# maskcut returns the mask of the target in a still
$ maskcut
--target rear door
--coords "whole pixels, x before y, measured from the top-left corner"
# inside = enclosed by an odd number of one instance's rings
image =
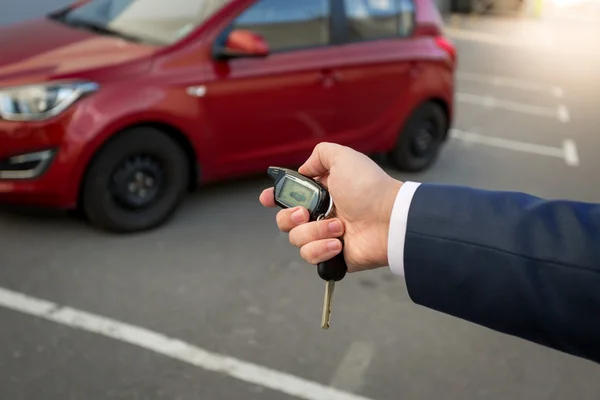
[[[342,4],[344,19],[345,45],[341,48],[344,67],[340,71],[344,89],[343,100],[346,119],[344,144],[360,147],[366,151],[378,150],[379,145],[398,130],[402,112],[410,105],[407,99],[411,94],[414,79],[417,73],[413,62],[424,52],[419,49],[423,45],[411,39],[415,24],[415,5],[413,0],[337,0]]]
[[[217,138],[220,169],[222,173],[237,173],[243,170],[264,168],[268,164],[286,165],[301,162],[307,157],[317,143],[335,137],[340,130],[341,90],[335,78],[336,69],[340,62],[340,50],[334,43],[331,20],[331,0],[258,0],[233,21],[231,28],[248,30],[260,34],[269,45],[271,53],[267,58],[235,59],[224,62],[215,61],[213,65],[213,77],[207,85],[207,95],[202,99],[211,130]]]

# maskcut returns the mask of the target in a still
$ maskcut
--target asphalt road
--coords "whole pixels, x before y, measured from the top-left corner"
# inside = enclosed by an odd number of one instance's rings
[[[172,222],[158,231],[125,237],[99,233],[81,222],[57,213],[0,211],[0,313],[0,398],[9,400],[134,399],[258,399],[273,400],[297,398],[269,385],[275,378],[265,371],[251,375],[253,366],[260,366],[377,400],[422,399],[545,399],[600,399],[600,368],[594,364],[442,315],[410,303],[404,283],[385,270],[348,276],[335,290],[331,329],[323,332],[319,326],[324,285],[311,267],[305,265],[274,224],[274,211],[260,208],[256,197],[271,182],[262,178],[250,178],[208,187],[190,197]],[[581,51],[580,41],[588,27],[577,25],[532,26],[480,20],[461,23],[454,28],[460,55],[457,120],[454,135],[435,167],[420,175],[395,174],[401,179],[469,185],[486,188],[524,191],[544,197],[600,201],[596,172],[600,170],[597,101],[600,82],[596,77],[600,56]],[[48,313],[30,297],[46,300],[160,333],[216,354],[215,358],[191,351],[176,351],[180,346],[156,337],[144,339],[147,347],[181,357],[183,362],[127,342],[127,327],[113,324],[101,329],[102,321],[78,312]],[[290,381],[286,391],[305,388],[313,400],[325,389],[309,387],[305,381]],[[531,35],[541,38],[536,46],[522,46]],[[250,363],[236,368],[223,355]],[[28,298],[19,297],[6,290],[27,294]],[[237,378],[250,375],[254,384]]]

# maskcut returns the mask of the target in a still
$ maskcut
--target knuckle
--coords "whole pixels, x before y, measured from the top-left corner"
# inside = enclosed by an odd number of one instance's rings
[[[289,239],[291,244],[295,246],[300,247],[315,241],[321,239],[322,227],[320,222],[311,222],[306,224],[298,226],[292,229],[290,233]]]
[[[328,234],[328,230],[327,226],[328,222],[327,220],[323,220],[314,225],[312,233],[315,239],[315,240],[320,239],[326,238],[327,234]]]

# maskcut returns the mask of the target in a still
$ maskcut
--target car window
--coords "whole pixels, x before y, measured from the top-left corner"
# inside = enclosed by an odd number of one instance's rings
[[[350,41],[360,41],[394,37],[405,37],[411,34],[413,29],[415,8],[412,0],[344,0],[345,9],[349,24],[349,30],[348,35]]]
[[[327,45],[330,39],[329,27],[330,5],[330,0],[259,0],[237,18],[233,23],[233,29],[247,29],[259,34],[267,41],[271,51],[278,51]]]
[[[79,26],[90,25],[123,34],[127,36],[145,39],[164,44],[170,44],[185,36],[231,0],[92,0],[68,13],[60,19],[64,22]]]
[[[397,11],[399,16],[398,22],[398,33],[400,37],[406,37],[411,35],[414,29],[415,21],[415,14],[416,8],[415,3],[411,0],[396,0],[397,7]]]

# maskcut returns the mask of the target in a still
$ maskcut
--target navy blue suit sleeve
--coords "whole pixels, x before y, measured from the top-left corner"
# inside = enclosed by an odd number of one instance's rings
[[[405,276],[409,295],[415,303],[486,327],[500,332],[518,337],[573,355],[600,363],[600,205],[560,200],[546,200],[520,193],[488,191],[463,187],[423,184],[416,191],[410,207],[404,253]]]

